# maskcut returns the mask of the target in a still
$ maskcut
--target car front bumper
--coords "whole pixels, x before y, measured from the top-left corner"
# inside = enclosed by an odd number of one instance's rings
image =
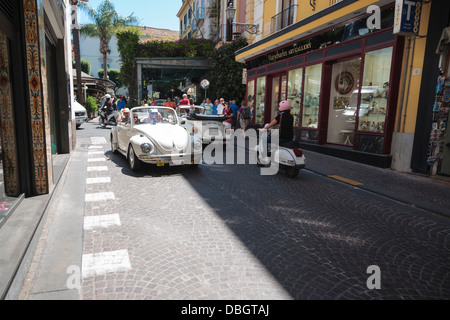
[[[138,155],[138,159],[145,163],[154,164],[158,166],[163,166],[167,165],[172,166],[184,165],[199,164],[201,163],[202,155],[201,151],[198,153],[185,153],[181,154],[159,155]]]

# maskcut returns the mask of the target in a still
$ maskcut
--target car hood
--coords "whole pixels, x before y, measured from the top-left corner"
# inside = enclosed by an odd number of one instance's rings
[[[156,146],[165,151],[169,152],[173,150],[181,151],[187,148],[189,143],[189,137],[187,131],[182,127],[177,125],[167,124],[144,124],[136,126],[135,125],[135,129],[148,137]]]

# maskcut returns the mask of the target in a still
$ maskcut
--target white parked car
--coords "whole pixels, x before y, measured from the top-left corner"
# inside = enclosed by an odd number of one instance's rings
[[[87,122],[88,117],[87,116],[87,111],[79,102],[75,101],[72,107],[74,111],[75,115],[76,123],[76,127],[79,128],[83,123]]]
[[[134,171],[139,170],[143,162],[160,166],[197,165],[201,162],[202,154],[202,147],[201,142],[197,140],[193,134],[180,125],[180,120],[174,109],[168,107],[156,106],[152,107],[147,106],[131,108],[129,117],[132,121],[124,122],[120,122],[111,129],[110,141],[113,153],[121,153],[126,157],[130,168]]]
[[[204,114],[204,107],[200,106],[189,106],[183,105],[177,107],[177,113],[182,119],[182,124],[188,131],[193,133],[201,139],[203,144],[209,144],[213,141],[220,141],[225,143],[230,134],[222,122],[228,118],[224,115],[208,115]]]

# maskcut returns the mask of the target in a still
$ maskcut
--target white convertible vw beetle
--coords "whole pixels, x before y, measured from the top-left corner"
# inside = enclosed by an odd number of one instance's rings
[[[135,107],[130,110],[129,120],[120,122],[111,129],[111,134],[110,138],[112,153],[118,153],[119,152],[126,157],[130,168],[134,171],[139,170],[143,162],[159,166],[196,165],[201,162],[202,154],[202,146],[201,142],[197,140],[193,134],[180,125],[180,121],[174,109],[167,107],[158,106],[152,107],[147,106],[143,107]]]

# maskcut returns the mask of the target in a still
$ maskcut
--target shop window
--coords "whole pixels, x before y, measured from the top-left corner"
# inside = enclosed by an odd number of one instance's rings
[[[288,77],[288,87],[287,94],[288,92],[287,99],[290,101],[292,108],[291,112],[294,117],[294,126],[299,126],[300,120],[300,110],[301,94],[302,82],[303,68],[298,68],[300,69],[290,70]]]
[[[247,86],[247,104],[245,105],[252,107],[254,106],[254,90],[255,80],[250,80],[252,81],[248,81]]]
[[[384,133],[388,97],[389,91],[389,81],[393,48],[391,47],[373,51],[366,53],[365,57],[362,88],[361,89],[361,101],[359,111],[358,131],[360,131]]]
[[[327,142],[330,143],[353,146],[357,103],[357,99],[359,90],[358,83],[360,72],[361,58],[353,59],[332,64],[330,96],[328,118]]]
[[[256,81],[256,89],[255,104],[256,102],[255,111],[255,124],[262,125],[264,124],[265,99],[266,78],[264,77],[259,77]]]
[[[322,76],[322,64],[315,64],[317,65],[312,65],[305,68],[305,76],[303,104],[302,127],[312,128],[316,129],[318,125],[319,108],[320,100],[321,74]]]

